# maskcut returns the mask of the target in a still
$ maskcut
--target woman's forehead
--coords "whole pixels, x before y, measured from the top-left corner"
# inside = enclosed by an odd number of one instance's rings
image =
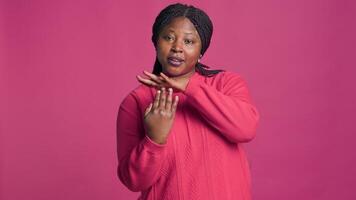
[[[175,18],[168,24],[162,29],[162,31],[169,32],[177,32],[182,33],[188,35],[197,35],[198,33],[194,25],[188,18],[184,17],[179,17]]]

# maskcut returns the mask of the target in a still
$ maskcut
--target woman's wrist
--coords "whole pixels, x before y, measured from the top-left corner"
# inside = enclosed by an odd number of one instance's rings
[[[166,142],[167,139],[164,137],[155,137],[148,135],[147,135],[152,141],[158,144],[162,145],[166,144],[167,140]]]

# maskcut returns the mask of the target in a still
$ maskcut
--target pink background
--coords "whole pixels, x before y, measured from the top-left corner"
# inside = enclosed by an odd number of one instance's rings
[[[66,0],[59,1],[37,0],[1,0],[0,5],[0,81],[1,97],[0,156],[0,200],[34,199],[39,200],[62,200],[135,199],[139,193],[132,193],[121,184],[116,175],[116,143],[115,126],[118,107],[122,100],[138,83],[135,78],[135,74],[141,74],[143,69],[152,70],[155,52],[150,40],[152,23],[160,10],[173,1],[162,1]],[[337,199],[348,200],[356,199],[356,158],[355,154],[356,70],[356,5],[353,0],[246,0],[230,1],[215,1],[193,2],[209,14],[215,26],[212,44],[202,60],[207,65],[237,72],[247,80],[251,94],[261,114],[261,119],[256,139],[246,145],[252,172],[254,200],[333,200]]]

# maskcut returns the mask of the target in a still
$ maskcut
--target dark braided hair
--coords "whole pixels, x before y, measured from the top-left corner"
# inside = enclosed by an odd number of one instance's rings
[[[172,4],[163,9],[156,18],[152,30],[152,41],[156,49],[159,35],[163,28],[171,22],[174,18],[181,17],[185,17],[189,19],[195,27],[200,37],[201,42],[202,46],[201,51],[201,55],[204,55],[210,44],[211,37],[213,32],[213,25],[210,19],[206,13],[200,9],[195,7],[191,5],[187,5],[178,3]],[[197,62],[195,67],[197,71],[201,74],[205,76],[213,76],[224,70],[208,70],[210,67],[203,64],[199,62]],[[162,70],[162,66],[156,57],[154,68],[152,73],[158,75]]]

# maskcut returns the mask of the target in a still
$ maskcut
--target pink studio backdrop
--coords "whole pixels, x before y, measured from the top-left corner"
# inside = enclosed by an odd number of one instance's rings
[[[115,199],[132,200],[137,198],[138,193],[132,193],[121,184],[116,175],[116,139],[115,126],[118,107],[122,100],[138,83],[134,77],[144,69],[152,70],[155,53],[150,40],[152,24],[159,11],[173,1],[125,1],[103,0],[92,1],[2,0],[0,4],[0,81],[1,97],[0,156],[0,200],[34,199],[39,200],[84,200]],[[355,123],[356,101],[355,81],[356,53],[356,4],[351,0],[226,0],[222,1],[186,1],[204,9],[211,17],[215,26],[212,43],[202,61],[210,66],[238,72],[247,80],[251,94],[261,114],[261,119],[255,140],[245,145],[251,165],[254,200],[333,200],[337,199],[350,200],[356,199],[356,157],[354,152],[356,133]]]

